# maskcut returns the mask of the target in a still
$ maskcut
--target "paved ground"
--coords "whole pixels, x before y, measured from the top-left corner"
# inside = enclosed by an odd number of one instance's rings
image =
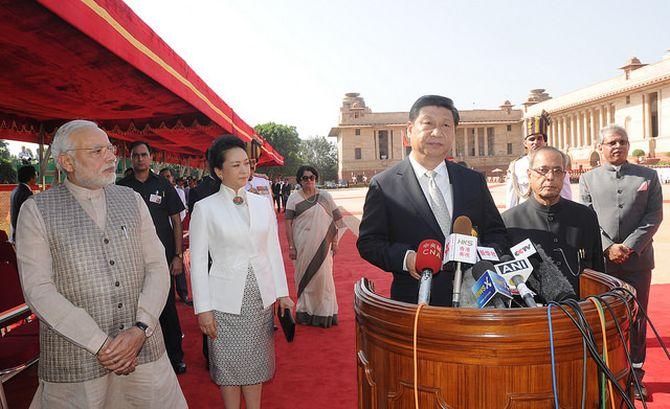
[[[349,189],[339,189],[330,191],[336,203],[347,211],[349,215],[345,216],[345,221],[348,227],[357,235],[365,196],[367,188],[351,188]],[[670,283],[670,223],[663,223],[655,236],[654,245],[656,260],[656,268],[652,277],[652,284],[660,284]],[[505,194],[505,190],[504,185],[496,184],[491,184],[490,189],[497,206],[502,211],[504,210]],[[664,213],[666,217],[670,217],[670,200],[664,200]],[[663,196],[670,199],[670,185],[663,185]],[[573,183],[572,188],[574,198],[578,198],[578,185]]]

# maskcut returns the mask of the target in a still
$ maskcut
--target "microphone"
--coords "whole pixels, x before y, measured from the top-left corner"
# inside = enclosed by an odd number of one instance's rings
[[[558,302],[568,299],[579,299],[572,285],[556,265],[551,257],[547,255],[543,248],[539,244],[535,244],[535,248],[539,257],[543,261],[536,267],[536,274],[539,286],[538,294],[547,302],[553,301]]]
[[[453,284],[452,307],[460,307],[460,296],[463,274],[461,267],[461,261],[457,261]],[[468,236],[471,234],[472,228],[472,222],[468,216],[461,215],[455,219],[452,229],[452,234],[458,234]],[[475,248],[474,252],[476,252],[476,238],[474,238],[475,243]],[[450,249],[454,247],[450,244]],[[451,236],[450,241],[451,243]]]
[[[544,250],[540,244],[532,243],[530,239],[526,239],[521,242],[510,249],[513,255],[518,259],[527,258],[533,267],[533,274],[527,280],[528,285],[536,290],[537,294],[546,302],[554,301],[558,302],[567,299],[579,299],[574,290],[571,284],[556,265],[553,260]]]
[[[495,272],[495,266],[489,261],[484,260],[477,263],[472,267],[473,278],[477,280],[475,284],[472,288],[472,292],[476,297],[478,307],[483,308],[492,301],[496,308],[501,309],[507,308],[504,302],[504,298],[511,299],[512,295],[506,282],[500,275]]]
[[[418,247],[416,254],[415,266],[417,271],[421,272],[420,284],[418,298],[418,304],[429,304],[430,292],[431,290],[432,276],[441,270],[443,252],[442,245],[436,240],[428,239],[421,242]]]
[[[506,281],[510,288],[518,290],[520,296],[528,307],[538,307],[534,300],[532,292],[525,283],[528,279],[534,269],[531,263],[527,258],[523,258],[515,260],[510,260],[512,257],[508,255],[504,255],[500,258],[507,260],[494,266],[496,271],[505,281]]]
[[[463,272],[462,282],[460,294],[461,294],[460,303],[460,308],[478,308],[477,301],[472,289],[476,282],[473,276],[473,271],[474,265],[464,271]]]

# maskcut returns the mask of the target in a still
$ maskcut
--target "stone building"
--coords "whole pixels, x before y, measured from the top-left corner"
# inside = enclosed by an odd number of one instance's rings
[[[329,136],[337,137],[338,157],[338,174],[340,179],[363,181],[371,177],[405,158],[411,150],[406,135],[408,112],[373,112],[365,103],[359,93],[347,93],[343,99],[338,126],[331,128]],[[469,166],[488,174],[496,168],[505,170],[512,159],[522,155],[522,110],[514,108],[508,100],[497,110],[468,110],[460,111],[460,123],[456,130],[456,139],[451,154],[453,160],[466,162]]]
[[[618,76],[555,98],[551,98],[541,90],[532,91],[528,101],[523,104],[524,119],[538,115],[544,110],[549,113],[552,121],[549,131],[549,144],[562,150],[570,156],[573,169],[587,169],[600,164],[600,156],[597,147],[599,136],[599,131],[603,126],[614,123],[626,128],[631,144],[629,154],[637,150],[643,150],[647,163],[653,163],[661,159],[668,160],[670,156],[670,52],[662,60],[653,64],[643,64],[634,56],[621,68],[623,72]],[[536,91],[542,91],[539,95]]]

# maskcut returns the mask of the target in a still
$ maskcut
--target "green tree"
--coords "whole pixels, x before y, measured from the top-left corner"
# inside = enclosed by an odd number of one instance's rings
[[[302,156],[305,160],[305,164],[309,164],[313,166],[318,170],[321,181],[337,181],[338,159],[338,154],[336,145],[323,136],[317,136],[309,139],[303,140],[301,146]]]
[[[11,183],[17,183],[16,159],[12,157],[9,151],[7,143],[3,140],[0,140],[0,183],[6,184]]]
[[[279,167],[275,166],[258,168],[257,172],[266,173],[271,176],[282,176],[286,177],[295,175],[299,166],[303,164],[303,159],[300,154],[301,142],[295,126],[286,125],[271,122],[257,125],[254,128],[256,132],[272,145],[284,158],[284,166]]]

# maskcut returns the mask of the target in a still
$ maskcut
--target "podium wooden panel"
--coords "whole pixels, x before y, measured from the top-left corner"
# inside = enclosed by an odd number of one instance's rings
[[[505,310],[452,308],[426,306],[421,311],[418,329],[418,356],[419,402],[421,408],[538,409],[553,408],[553,399],[547,307],[509,309]],[[392,300],[375,294],[369,281],[363,279],[355,284],[355,299],[358,375],[358,400],[360,409],[414,409],[412,346],[414,317],[417,305]],[[582,393],[583,351],[581,335],[570,320],[557,308],[552,308],[552,316],[559,401],[560,408],[580,408]],[[610,366],[622,386],[628,374],[623,346],[611,316],[605,307],[606,331]],[[581,276],[581,296],[601,294],[619,286],[630,287],[613,277],[587,269]],[[596,408],[598,401],[597,365],[587,356],[587,408]],[[594,332],[601,352],[602,346],[601,326],[596,307],[589,301],[581,301],[581,306]],[[627,340],[630,327],[625,302],[609,295],[606,299],[613,309]],[[629,307],[634,308],[628,296]]]

